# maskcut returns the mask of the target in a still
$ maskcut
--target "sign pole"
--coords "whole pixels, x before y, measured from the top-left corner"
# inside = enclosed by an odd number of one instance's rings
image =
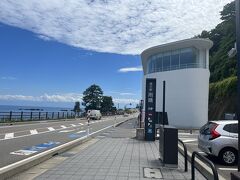
[[[90,121],[89,123],[90,119],[89,121],[90,118],[88,118],[88,123],[87,132],[87,136],[89,136],[89,131]]]
[[[240,172],[240,0],[235,0],[236,16],[236,39],[237,57],[237,90],[237,108],[238,126],[238,172]]]
[[[163,128],[165,124],[165,93],[166,83],[167,82],[163,81],[163,105],[162,118]]]

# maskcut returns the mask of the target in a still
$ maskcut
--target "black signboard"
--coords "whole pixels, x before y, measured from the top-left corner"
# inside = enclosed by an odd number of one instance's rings
[[[150,141],[154,141],[155,139],[155,115],[156,97],[156,79],[146,79],[146,88],[145,105],[145,140]]]

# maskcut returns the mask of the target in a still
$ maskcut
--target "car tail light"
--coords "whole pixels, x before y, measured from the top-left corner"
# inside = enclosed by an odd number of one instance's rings
[[[211,132],[210,130],[211,135],[212,136],[208,139],[211,140],[215,139],[221,136],[221,134],[219,134],[216,130],[216,129],[218,126],[218,124],[216,124],[213,128],[212,126]]]

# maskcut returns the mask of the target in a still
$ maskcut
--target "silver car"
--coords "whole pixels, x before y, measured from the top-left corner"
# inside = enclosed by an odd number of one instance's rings
[[[236,163],[238,158],[238,121],[236,120],[222,120],[220,121],[211,121],[204,125],[200,130],[200,132],[198,138],[198,147],[204,152],[211,155],[217,156],[224,164],[228,165],[232,165]]]

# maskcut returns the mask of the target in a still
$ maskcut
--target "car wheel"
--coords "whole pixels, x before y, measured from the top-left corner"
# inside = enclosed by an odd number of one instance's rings
[[[226,165],[232,165],[236,164],[238,158],[237,151],[235,149],[231,148],[227,148],[223,149],[220,153],[219,156],[222,162]]]

